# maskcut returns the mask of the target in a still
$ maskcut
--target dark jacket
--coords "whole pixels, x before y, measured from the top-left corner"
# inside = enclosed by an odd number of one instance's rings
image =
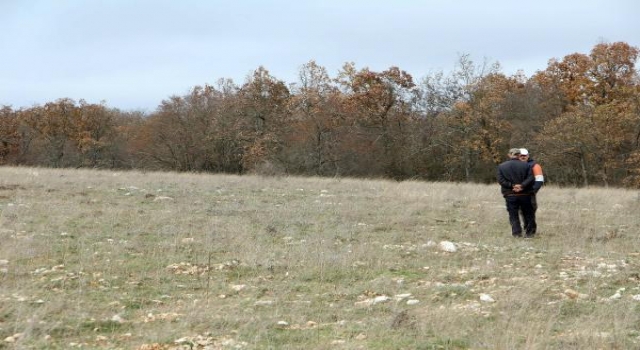
[[[530,195],[534,193],[533,187],[534,181],[534,176],[528,164],[517,159],[512,159],[499,164],[497,172],[497,178],[498,182],[501,186],[501,192],[503,196],[518,195]],[[513,186],[517,184],[521,184],[523,188],[523,191],[517,193],[513,191]]]

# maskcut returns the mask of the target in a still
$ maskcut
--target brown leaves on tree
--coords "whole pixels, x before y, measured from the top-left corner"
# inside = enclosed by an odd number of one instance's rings
[[[596,44],[589,53],[572,53],[560,59],[551,59],[547,67],[528,78],[521,73],[509,77],[500,72],[499,63],[478,65],[467,55],[462,55],[451,73],[435,72],[416,83],[411,75],[395,66],[379,72],[347,63],[332,78],[325,68],[311,61],[301,67],[297,81],[289,85],[273,76],[262,66],[252,72],[240,86],[225,78],[212,85],[196,86],[184,95],[167,97],[153,113],[119,111],[106,106],[63,98],[46,104],[15,110],[8,106],[0,107],[0,164],[12,164],[61,167],[133,168],[241,173],[253,172],[332,176],[356,176],[494,182],[495,165],[504,159],[506,150],[512,147],[527,147],[544,167],[549,182],[582,185],[594,184],[640,186],[640,77],[635,66],[640,50],[623,42]]]

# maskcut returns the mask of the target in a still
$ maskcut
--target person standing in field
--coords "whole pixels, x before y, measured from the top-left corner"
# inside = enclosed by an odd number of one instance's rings
[[[508,154],[509,159],[498,166],[497,173],[497,180],[501,187],[501,192],[505,200],[513,237],[522,237],[523,230],[520,219],[519,212],[522,209],[524,225],[525,237],[529,238],[533,238],[536,232],[537,226],[535,218],[535,212],[532,204],[532,200],[534,179],[533,173],[527,163],[520,161],[519,158],[521,152],[519,148],[511,148]]]
[[[528,164],[532,172],[534,177],[534,181],[533,188],[534,192],[532,196],[532,203],[534,210],[534,212],[537,211],[537,202],[536,195],[544,183],[544,177],[542,168],[530,155],[529,151],[524,148],[520,148],[520,154],[519,159],[524,162]]]

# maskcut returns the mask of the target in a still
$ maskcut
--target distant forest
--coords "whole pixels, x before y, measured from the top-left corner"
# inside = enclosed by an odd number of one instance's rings
[[[63,98],[41,105],[18,109],[7,106],[0,107],[0,164],[49,167],[74,167],[204,172],[219,173],[408,179],[490,183],[495,181],[495,166],[504,160],[509,147],[525,147],[543,167],[548,183],[564,186],[601,186],[640,187],[640,76],[635,66],[640,50],[624,42],[596,44],[589,54],[573,53],[561,59],[550,59],[547,67],[530,77],[519,74],[508,76],[502,73],[499,63],[475,62],[467,55],[461,55],[451,73],[434,73],[418,80],[396,66],[379,72],[346,63],[334,78],[313,60],[300,67],[298,81],[287,83],[272,76],[266,68],[260,66],[240,85],[228,79],[220,79],[215,85],[195,86],[185,96],[169,96],[151,113],[118,110],[103,104],[94,104]]]

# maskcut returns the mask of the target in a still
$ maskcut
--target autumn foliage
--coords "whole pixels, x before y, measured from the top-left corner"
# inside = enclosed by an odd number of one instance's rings
[[[518,74],[510,76],[501,73],[499,64],[478,64],[465,55],[461,56],[454,70],[448,74],[438,72],[417,80],[396,66],[377,72],[347,62],[334,78],[313,60],[300,68],[298,80],[288,84],[272,76],[266,68],[258,67],[241,85],[224,78],[213,85],[195,86],[184,96],[172,96],[161,102],[154,113],[131,112],[64,98],[41,105],[15,110],[9,106],[0,107],[0,164],[57,167],[131,168],[161,170],[336,176],[384,177],[398,179],[414,178],[441,181],[493,182],[496,164],[502,161],[509,147],[527,147],[544,168],[548,182],[563,185],[587,186],[592,185],[640,187],[640,77],[636,68],[639,49],[622,42],[596,44],[589,54],[571,53],[560,59],[551,59],[546,68],[529,77]]]

